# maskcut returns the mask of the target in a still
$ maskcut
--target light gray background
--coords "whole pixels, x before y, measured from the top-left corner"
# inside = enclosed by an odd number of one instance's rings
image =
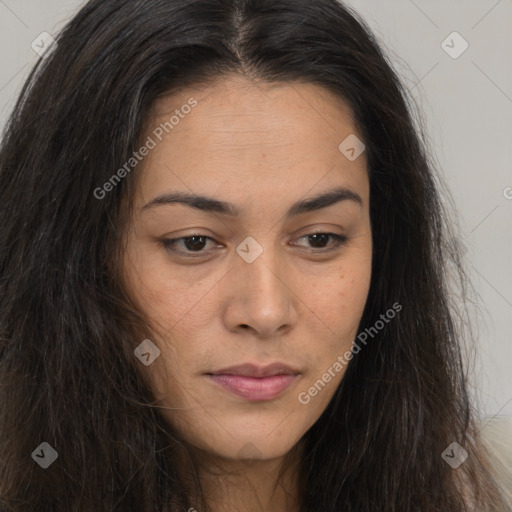
[[[480,391],[482,415],[512,415],[512,148],[512,0],[349,0],[349,4],[361,13],[386,49],[392,61],[424,112],[432,147],[445,179],[455,200],[469,260],[471,276],[479,294],[478,303],[484,314],[483,323],[479,324],[478,365],[473,371],[473,378]],[[32,41],[43,31],[55,35],[84,2],[75,0],[0,0],[0,129],[4,125],[22,85],[38,56],[31,48]],[[469,43],[468,49],[456,59],[448,56],[441,44],[455,30]],[[457,50],[459,42],[447,42]]]

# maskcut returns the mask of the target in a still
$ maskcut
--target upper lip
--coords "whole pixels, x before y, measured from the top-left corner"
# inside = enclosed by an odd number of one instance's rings
[[[259,366],[250,363],[234,366],[233,366],[209,373],[215,375],[237,375],[251,377],[263,377],[286,374],[293,375],[299,374],[300,372],[290,367],[283,363],[275,363],[265,366]]]

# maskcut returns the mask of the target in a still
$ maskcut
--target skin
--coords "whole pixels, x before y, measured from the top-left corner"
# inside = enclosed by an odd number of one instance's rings
[[[350,162],[337,148],[350,133],[360,137],[350,109],[342,100],[318,85],[297,83],[260,84],[235,75],[198,87],[181,90],[156,101],[143,139],[192,97],[199,103],[144,159],[138,171],[131,224],[126,233],[123,272],[126,288],[150,322],[152,341],[161,349],[161,356],[146,368],[162,415],[196,450],[203,461],[221,468],[221,475],[203,477],[213,511],[298,510],[296,465],[288,471],[281,485],[273,489],[284,455],[298,452],[301,438],[323,413],[343,377],[346,366],[307,404],[299,403],[299,394],[308,390],[352,346],[368,295],[372,252],[367,163],[365,154]],[[290,387],[278,397],[267,401],[247,401],[214,384],[205,373],[248,362],[261,366],[281,361],[301,372]],[[159,195],[177,191],[205,195],[234,204],[241,212],[237,217],[202,211],[180,203],[144,206]],[[327,207],[288,218],[284,214],[293,203],[343,186],[361,197],[362,204],[347,199]],[[235,250],[250,235],[264,251],[252,264],[245,261]],[[198,235],[213,238],[177,243],[178,254],[161,245],[161,240]],[[307,236],[315,233],[346,235],[346,243],[338,246],[330,236],[316,241]],[[237,472],[229,477],[222,472]]]

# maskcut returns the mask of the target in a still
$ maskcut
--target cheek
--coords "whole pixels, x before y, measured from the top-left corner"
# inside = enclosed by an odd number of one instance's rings
[[[145,336],[152,340],[160,349],[160,355],[154,363],[146,368],[156,397],[165,399],[171,393],[174,401],[184,404],[186,400],[182,390],[193,368],[196,354],[189,341],[197,339],[197,333],[206,332],[209,320],[208,313],[205,309],[207,303],[205,296],[211,288],[211,284],[201,281],[191,284],[186,282],[174,274],[170,274],[168,264],[157,261],[149,255],[133,248],[125,262],[126,282],[130,295],[147,318],[147,332]]]
[[[130,294],[136,301],[141,310],[147,315],[152,327],[165,339],[165,335],[183,330],[188,331],[202,328],[197,324],[197,320],[205,317],[201,314],[205,302],[205,298],[212,286],[208,279],[197,279],[190,283],[176,272],[171,272],[169,264],[161,258],[155,258],[155,253],[134,250],[131,252],[125,267]]]
[[[318,282],[309,295],[309,299],[306,302],[314,314],[318,316],[324,324],[338,340],[338,344],[348,336],[355,336],[366,302],[370,285],[371,271],[370,265],[364,262],[345,265],[344,270],[331,274],[336,277],[326,278],[323,282]]]
[[[370,284],[371,272],[371,267],[365,263],[357,264],[345,268],[337,277],[326,282],[325,293],[317,286],[310,299],[317,309],[313,312],[321,319],[327,335],[318,335],[311,338],[312,344],[307,348],[310,367],[300,387],[299,401],[302,407],[307,407],[309,417],[315,421],[325,408],[333,396],[352,358],[352,344],[356,336],[361,317],[366,303]]]

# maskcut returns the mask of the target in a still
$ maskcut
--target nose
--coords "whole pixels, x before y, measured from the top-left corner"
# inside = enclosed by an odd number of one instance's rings
[[[265,339],[275,337],[289,332],[296,323],[298,299],[290,273],[286,268],[286,263],[280,259],[269,250],[265,250],[254,262],[250,263],[239,257],[235,257],[234,267],[229,273],[229,297],[226,305],[224,319],[227,327],[231,332],[251,330],[258,338]]]

